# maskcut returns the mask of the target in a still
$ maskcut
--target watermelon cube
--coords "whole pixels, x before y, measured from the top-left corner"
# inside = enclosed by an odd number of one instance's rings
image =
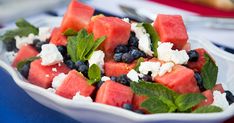
[[[176,65],[171,72],[167,73],[166,74],[162,76],[158,76],[154,78],[155,82],[157,82],[168,87],[169,88],[179,93],[194,93],[199,92],[199,86],[198,88],[197,83],[194,77],[194,73],[193,70],[190,69],[180,65]]]
[[[64,64],[62,63],[54,65],[48,66],[42,66],[41,63],[41,59],[40,59],[33,61],[30,65],[30,67],[28,79],[30,83],[37,85],[44,88],[48,88],[51,87],[52,81],[54,77],[61,73],[68,73],[70,69]],[[56,71],[55,71],[51,69],[56,69]]]
[[[113,54],[114,50],[118,45],[122,44],[124,45],[128,43],[128,40],[130,36],[131,25],[129,23],[125,22],[122,20],[116,17],[103,17],[96,19],[93,24],[93,29],[94,37],[97,38],[102,37],[100,36],[105,36],[107,37],[105,41],[101,44],[100,48],[104,51],[107,56],[111,56],[109,55]]]
[[[32,57],[39,55],[38,54],[37,50],[32,47],[33,46],[27,45],[23,45],[25,46],[22,46],[20,50],[18,52],[12,64],[13,67],[16,67],[19,62],[29,58]]]
[[[178,49],[182,49],[187,42],[188,38],[187,32],[184,24],[183,21],[182,17],[179,15],[167,15],[159,14],[156,19],[154,23],[154,27],[157,31],[159,35],[161,43],[162,42],[170,42],[174,44],[174,48]]]
[[[72,0],[68,7],[68,8],[63,18],[61,26],[61,31],[63,32],[70,28],[76,31],[78,31],[83,28],[87,28],[92,17],[94,12],[94,9],[89,6],[86,5],[82,3],[77,1],[78,0]]]
[[[61,28],[55,27],[52,32],[51,35],[50,43],[52,43],[56,45],[64,45],[64,47],[67,43],[67,41],[66,37],[65,37],[60,29]]]
[[[225,91],[221,83],[217,84],[216,84],[212,90],[213,91],[220,91],[222,93],[226,92]]]
[[[119,76],[123,74],[127,74],[129,71],[135,67],[135,63],[129,64],[121,62],[108,61],[104,63],[104,68],[106,76]]]
[[[66,78],[64,80],[62,84],[57,88],[56,93],[57,94],[66,98],[72,99],[71,98],[78,92],[80,92],[81,95],[86,96],[90,96],[94,90],[96,88],[93,86],[88,84],[88,80],[80,73],[75,70],[71,70],[68,74]]]
[[[98,91],[96,96],[96,100],[94,100],[98,103],[101,103],[114,106],[121,107],[126,103],[130,104],[132,103],[133,93],[130,87],[126,86],[116,82],[109,80],[103,83]]]
[[[198,52],[199,56],[199,57],[197,61],[195,62],[188,62],[188,67],[194,70],[195,71],[200,72],[206,61],[205,56],[204,57],[205,53],[207,53],[205,49],[201,48],[197,48],[199,49],[194,49]]]
[[[214,99],[213,96],[213,92],[210,90],[206,90],[206,92],[205,90],[202,94],[207,98],[201,102],[201,103],[194,107],[197,108],[204,106],[207,106],[213,103]]]

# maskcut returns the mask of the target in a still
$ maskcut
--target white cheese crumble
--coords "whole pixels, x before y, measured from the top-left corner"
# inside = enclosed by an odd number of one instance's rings
[[[35,39],[36,36],[32,33],[30,33],[27,37],[23,37],[15,36],[16,43],[16,47],[19,49],[23,46],[27,44],[32,44],[34,39]]]
[[[49,39],[51,34],[51,28],[47,27],[40,27],[39,30],[38,39],[40,39],[42,41],[46,41],[46,39]]]
[[[104,71],[103,67],[104,63],[104,59],[105,55],[103,51],[99,50],[98,51],[94,51],[91,57],[88,61],[89,62],[89,66],[93,65],[94,64],[98,65],[102,71]]]
[[[57,68],[52,68],[53,73],[54,72],[57,72]]]
[[[72,100],[75,102],[85,102],[92,103],[93,102],[92,98],[88,96],[89,97],[87,97],[80,95],[80,92],[77,92],[75,96],[73,96]]]
[[[219,91],[215,91],[213,92],[214,100],[212,104],[213,105],[220,107],[224,110],[228,108],[229,106],[229,104],[226,98],[226,93],[222,93]]]
[[[54,77],[52,82],[52,86],[55,90],[56,89],[62,84],[64,80],[67,76],[66,74],[62,73],[60,73],[60,74]]]
[[[139,79],[138,74],[134,69],[133,69],[129,71],[127,75],[128,78],[133,81],[138,82]]]
[[[58,50],[56,46],[57,45],[51,44],[46,44],[42,45],[42,51],[41,51],[39,56],[40,56],[42,60],[41,65],[47,66],[56,64],[62,62],[63,62],[63,57],[59,51]]]
[[[165,42],[167,43],[160,43],[157,49],[158,55],[158,59],[164,61],[168,62],[171,61],[175,63],[176,64],[186,64],[188,62],[189,58],[189,57],[186,52],[185,50],[179,50],[181,51],[176,50],[172,50],[173,44],[169,42]]]
[[[147,55],[152,56],[153,56],[153,51],[151,49],[151,43],[150,36],[146,31],[144,27],[142,26],[137,25],[137,23],[132,23],[131,26],[131,30],[135,32],[136,36],[137,37],[139,41],[138,42],[138,48],[142,51],[146,53]]]
[[[159,76],[163,76],[165,73],[170,72],[171,72],[174,65],[174,63],[170,62],[169,62],[162,64],[162,66],[160,68],[159,72]]]
[[[18,53],[13,52],[15,51],[9,51],[11,52],[6,52],[5,55],[6,57],[9,61],[10,62],[12,63],[15,58],[17,54]]]
[[[154,77],[158,75],[160,68],[161,63],[159,62],[141,62],[139,68],[140,73],[143,74],[148,74],[148,72],[152,72],[151,76]]]
[[[123,18],[122,20],[125,22],[130,23],[130,22],[129,18]]]
[[[53,88],[49,88],[46,90],[52,93],[55,93],[57,91]]]
[[[111,80],[110,77],[107,76],[103,76],[101,79],[101,81],[105,81],[104,82],[108,80]]]

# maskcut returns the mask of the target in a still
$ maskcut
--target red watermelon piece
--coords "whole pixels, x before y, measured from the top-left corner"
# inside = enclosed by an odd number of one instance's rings
[[[159,35],[161,43],[162,42],[170,42],[174,44],[174,48],[178,49],[182,49],[187,42],[188,38],[187,32],[182,18],[180,15],[169,15],[159,14],[156,19],[154,23],[154,27],[157,31]]]
[[[135,63],[129,64],[121,62],[108,61],[104,63],[104,68],[106,76],[119,76],[123,74],[127,74],[129,71],[135,67]]]
[[[188,67],[194,70],[195,71],[200,72],[206,61],[205,56],[203,56],[207,53],[205,49],[201,48],[197,48],[199,49],[194,49],[198,52],[199,56],[199,57],[197,61],[195,62],[190,62],[189,60],[188,64]]]
[[[116,82],[109,80],[103,83],[98,91],[96,96],[96,100],[94,100],[98,103],[101,103],[114,106],[121,107],[123,106],[123,104],[127,103],[131,104],[132,103],[133,93],[130,87],[126,86]]]
[[[102,37],[100,36],[105,36],[107,37],[105,41],[101,44],[100,48],[105,52],[107,56],[111,56],[109,55],[113,54],[114,50],[118,45],[122,44],[124,45],[128,43],[128,40],[130,36],[131,25],[129,23],[125,22],[119,18],[115,17],[103,17],[96,19],[93,24],[93,29],[94,37],[97,38]]]
[[[88,84],[88,80],[80,73],[75,70],[71,70],[68,74],[66,78],[64,80],[62,84],[57,88],[56,93],[57,94],[66,98],[70,98],[70,99],[78,92],[80,92],[81,95],[86,96],[90,96],[93,91],[94,91],[95,87],[91,85]]]
[[[78,0],[72,0],[68,7],[68,8],[63,18],[63,20],[61,26],[61,31],[63,32],[70,28],[76,31],[78,31],[83,28],[87,28],[91,19],[92,15],[93,17],[94,10],[93,8],[82,3],[77,1]]]
[[[219,91],[222,93],[226,92],[225,91],[221,83],[220,84],[216,84],[212,90],[212,91],[216,91],[214,90]]]
[[[145,110],[145,109],[141,107],[141,105],[147,98],[147,97],[143,95],[139,95],[135,94],[134,95],[132,103],[135,110],[140,109],[141,110]]]
[[[207,98],[204,100],[199,104],[195,107],[195,109],[203,106],[207,106],[213,103],[214,99],[213,98],[213,91],[209,90],[205,90],[207,91],[204,91],[202,94]]]
[[[38,54],[37,50],[32,47],[33,46],[27,45],[23,45],[25,46],[22,46],[20,50],[18,52],[12,64],[13,67],[16,67],[19,62],[24,60],[38,55]]]
[[[171,72],[167,73],[166,74],[162,76],[158,76],[154,78],[155,80],[155,82],[157,82],[179,93],[194,93],[199,92],[199,86],[198,88],[197,83],[194,77],[194,73],[193,70],[190,69],[180,65],[176,65]]]
[[[61,73],[68,73],[70,69],[64,64],[62,63],[59,64],[61,65],[55,64],[57,65],[46,66],[42,66],[41,63],[41,59],[40,59],[33,61],[30,65],[29,75],[28,78],[29,82],[36,85],[44,88],[48,88],[51,87],[51,84],[54,77]],[[56,68],[57,71],[52,71],[52,68]]]
[[[87,30],[89,33],[92,33],[93,29],[93,27],[95,20],[99,18],[104,17],[104,15],[100,14],[101,15],[97,15],[92,17],[88,27]]]
[[[51,35],[50,43],[52,43],[59,46],[60,45],[64,45],[64,47],[67,43],[67,41],[66,37],[65,37],[60,29],[61,28],[55,27],[52,32]]]

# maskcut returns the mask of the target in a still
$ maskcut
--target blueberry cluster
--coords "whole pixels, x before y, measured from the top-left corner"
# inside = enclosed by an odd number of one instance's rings
[[[226,98],[229,104],[229,105],[233,103],[234,101],[234,95],[229,91],[225,91],[226,95]]]
[[[32,46],[36,48],[35,49],[39,52],[41,52],[42,49],[41,48],[42,45],[50,43],[47,41],[42,41],[38,39],[34,39],[33,42]]]
[[[120,77],[111,76],[110,78],[111,80],[119,83],[127,86],[131,86],[130,85],[131,80],[127,77],[128,76],[124,74],[122,75],[118,76]]]
[[[198,61],[199,55],[197,51],[195,50],[191,50],[188,52],[187,53],[189,57],[189,61],[191,62],[195,62]]]
[[[194,76],[197,82],[197,84],[201,92],[205,91],[206,90],[203,85],[203,81],[201,76],[200,73],[196,72],[194,72]]]
[[[31,62],[24,64],[22,68],[18,69],[18,70],[23,77],[28,78],[29,71]]]
[[[126,104],[123,104],[122,108],[127,109],[125,110],[133,111],[140,114],[144,114],[144,112],[143,111],[138,109],[139,110],[134,110],[133,105],[128,103],[124,103]]]
[[[75,69],[80,72],[86,77],[88,76],[88,72],[89,66],[88,62],[78,61],[75,63],[71,60],[67,60],[63,62],[71,69]]]
[[[16,46],[16,42],[17,41],[14,40],[5,42],[4,43],[6,47],[7,52],[8,51],[12,51],[17,52],[18,50]]]
[[[121,62],[130,63],[137,59],[141,57],[146,57],[146,54],[138,49],[138,40],[135,35],[135,33],[131,32],[131,36],[130,37],[127,45],[119,45],[115,48],[114,59],[117,62]]]

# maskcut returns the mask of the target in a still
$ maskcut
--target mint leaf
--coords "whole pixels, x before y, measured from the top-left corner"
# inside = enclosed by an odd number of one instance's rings
[[[197,109],[192,112],[193,113],[209,113],[220,112],[224,111],[219,107],[210,105],[208,106],[204,106]]]
[[[0,40],[1,40],[5,42],[16,40],[13,38],[16,36],[20,36],[20,37],[24,36],[28,36],[31,32],[32,33],[36,35],[39,33],[39,29],[34,26],[25,20],[23,19],[19,19],[18,21],[17,19],[16,26],[19,28],[15,29],[6,31],[3,35],[0,36]]]
[[[170,108],[163,102],[156,97],[150,97],[142,103],[141,106],[142,107],[144,108],[151,113],[165,113],[169,112]]]
[[[29,58],[19,62],[17,65],[17,69],[19,70],[23,68],[22,67],[26,64],[30,63],[35,60],[39,59],[41,57],[32,57],[30,58]]]
[[[88,34],[86,30],[84,29],[83,29],[77,33],[77,36],[69,36],[68,39],[68,46],[67,44],[68,54],[70,55],[73,62],[80,61],[84,61],[89,60],[89,59],[93,53],[98,47],[106,38],[104,35],[103,37],[96,39],[98,40],[94,41],[94,37],[93,34]]]
[[[162,85],[157,83],[152,83],[141,81],[137,82],[139,83],[133,82],[131,82],[130,85],[131,88],[136,94],[149,96],[150,97],[154,96],[158,97],[162,96],[165,97],[165,98],[170,100],[174,100],[178,95],[177,93]]]
[[[157,51],[158,45],[159,37],[156,31],[153,26],[149,23],[143,23],[142,25],[146,30],[146,31],[150,36],[152,44],[152,49],[154,53],[154,57],[157,57],[158,56]]]
[[[217,79],[218,72],[218,68],[214,61],[212,59],[208,54],[203,55],[205,56],[206,62],[202,68],[201,73],[202,78],[204,87],[207,89],[211,89],[215,86]]]
[[[63,33],[64,36],[76,36],[78,32],[77,32],[74,30],[70,28],[68,29],[64,32]]]
[[[162,96],[160,96],[159,99],[160,100],[169,107],[168,113],[169,112],[175,112],[177,108],[177,106],[175,105],[173,100],[170,100]]]
[[[144,58],[142,57],[140,57],[137,61],[136,65],[134,69],[135,71],[139,72],[139,69],[141,62],[144,62]]]
[[[207,98],[203,95],[199,93],[193,93],[189,94],[184,94],[180,95],[176,98],[175,103],[177,106],[179,111],[185,111],[200,103],[200,102],[205,99]]]
[[[88,71],[88,76],[90,80],[89,83],[91,85],[95,83],[96,82],[100,81],[101,79],[101,71],[98,65],[94,64],[92,64]]]

